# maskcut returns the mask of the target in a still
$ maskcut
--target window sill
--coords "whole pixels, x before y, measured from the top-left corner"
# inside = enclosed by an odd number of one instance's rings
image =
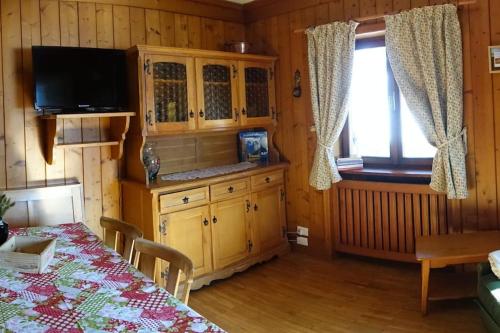
[[[407,169],[397,168],[365,167],[361,169],[352,169],[339,171],[343,179],[348,180],[376,181],[385,182],[401,183],[424,184],[429,184],[432,173],[431,170],[413,169],[405,168]]]

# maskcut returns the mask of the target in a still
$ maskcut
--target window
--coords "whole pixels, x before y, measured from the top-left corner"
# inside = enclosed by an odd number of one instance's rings
[[[389,167],[417,165],[426,166],[431,164],[436,151],[427,141],[410,111],[395,81],[387,58],[385,44],[383,39],[357,40],[354,60],[351,93],[351,104],[347,122],[343,135],[343,156],[362,156],[366,165],[384,165]]]

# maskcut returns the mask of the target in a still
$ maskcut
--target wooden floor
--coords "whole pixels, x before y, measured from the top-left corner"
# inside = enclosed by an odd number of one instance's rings
[[[420,313],[419,292],[420,282],[419,267],[415,265],[394,263],[344,256],[339,257],[332,261],[325,261],[308,257],[300,254],[293,253],[252,268],[229,279],[213,283],[212,285],[191,293],[189,305],[194,309],[229,332],[372,332],[484,332],[477,308],[472,300],[432,302],[430,306],[430,314],[423,318]]]

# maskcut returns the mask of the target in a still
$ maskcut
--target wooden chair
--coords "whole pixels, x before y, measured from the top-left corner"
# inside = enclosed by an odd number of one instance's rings
[[[100,220],[100,224],[104,229],[104,243],[107,244],[107,237],[108,231],[115,232],[114,244],[113,246],[114,250],[121,254],[129,263],[132,263],[134,247],[134,244],[137,238],[142,238],[143,234],[136,226],[114,219],[102,216]],[[123,244],[119,243],[122,236],[124,239]]]
[[[147,240],[141,238],[136,240],[135,245],[136,254],[134,264],[135,268],[139,268],[139,261],[141,253],[169,262],[166,286],[167,291],[182,301],[187,305],[192,282],[193,284],[194,269],[192,261],[184,254],[172,248]],[[183,281],[182,296],[178,298],[179,284],[182,270],[185,276],[185,280]]]

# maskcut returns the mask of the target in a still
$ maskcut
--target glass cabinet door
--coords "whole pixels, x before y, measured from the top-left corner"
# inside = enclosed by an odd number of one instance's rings
[[[238,76],[237,75],[237,62],[233,61],[205,59],[196,59],[197,90],[198,96],[198,123],[200,128],[229,127],[239,125],[239,121],[237,87]]]
[[[196,119],[194,62],[193,58],[156,55],[151,55],[146,57],[144,65],[144,69],[146,78],[146,112],[145,119],[148,130],[154,132],[195,129],[196,125]]]
[[[240,62],[239,70],[240,82],[240,102],[242,107],[241,112],[243,125],[253,125],[269,123],[276,118],[275,99],[274,76],[274,68],[272,63],[262,63]]]

